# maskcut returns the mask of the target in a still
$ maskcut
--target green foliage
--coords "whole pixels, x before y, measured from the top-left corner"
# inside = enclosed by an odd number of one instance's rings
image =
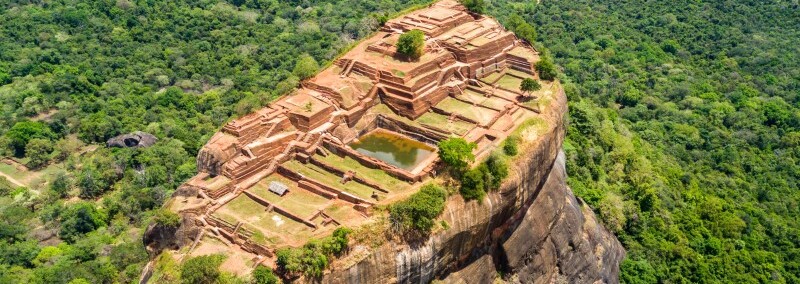
[[[518,146],[520,139],[518,136],[514,135],[509,135],[511,136],[507,137],[503,144],[503,151],[506,155],[510,156],[514,156],[518,154]]]
[[[34,138],[29,140],[25,148],[25,151],[29,159],[27,166],[33,169],[37,169],[43,166],[47,165],[50,159],[50,153],[52,152],[53,148],[52,142],[50,140],[38,138]]]
[[[330,263],[329,258],[332,256],[338,256],[348,249],[347,245],[349,241],[348,235],[353,231],[349,229],[340,227],[335,230],[332,235],[319,240],[311,240],[300,248],[287,248],[279,249],[276,253],[277,258],[276,263],[281,270],[287,273],[293,274],[302,273],[308,277],[317,278],[321,277]]]
[[[509,175],[508,165],[504,158],[497,154],[492,154],[487,160],[476,167],[466,172],[461,178],[461,185],[459,190],[462,196],[467,200],[482,200],[488,191],[499,188],[503,181]]]
[[[9,140],[9,144],[16,156],[21,157],[25,155],[27,145],[31,139],[41,139],[50,140],[56,138],[56,136],[45,123],[34,121],[19,121],[4,134]]]
[[[217,283],[221,275],[219,268],[220,264],[225,260],[225,256],[221,255],[206,255],[202,256],[194,257],[185,261],[180,268],[181,283],[190,284],[210,284]]]
[[[168,227],[176,227],[180,226],[181,218],[178,214],[167,209],[160,209],[155,211],[155,214],[153,218],[154,222],[158,225]]]
[[[395,231],[423,235],[427,235],[431,230],[435,224],[435,220],[443,211],[447,195],[446,191],[437,185],[429,183],[423,186],[420,190],[404,200],[391,205],[389,209],[392,226]]]
[[[535,28],[525,21],[522,17],[517,14],[513,14],[509,19],[506,26],[510,30],[514,32],[516,36],[526,41],[531,44],[535,42],[537,34]]]
[[[396,49],[399,54],[400,55],[413,60],[419,59],[422,55],[424,51],[425,45],[425,36],[423,32],[419,30],[414,29],[406,32],[400,35],[396,43]]]
[[[460,138],[450,138],[443,140],[438,143],[439,152],[438,153],[440,159],[450,168],[458,173],[465,170],[474,159],[474,155],[472,152],[477,146],[477,144],[468,142],[464,139],[459,137]]]
[[[541,89],[541,85],[535,80],[530,78],[525,78],[521,81],[520,85],[520,89],[525,92],[528,92],[537,91]]]
[[[50,190],[58,196],[62,198],[67,197],[72,186],[72,182],[69,177],[65,172],[58,172],[53,179],[50,184]]]
[[[272,270],[268,267],[259,265],[254,270],[252,275],[253,277],[253,282],[256,284],[279,284],[280,282],[279,277],[275,276]]]
[[[349,240],[348,236],[353,230],[344,227],[340,227],[335,229],[331,236],[324,239],[321,241],[323,253],[330,255],[339,255],[348,249],[348,244]]]
[[[491,176],[491,179],[489,184],[490,189],[498,189],[502,182],[507,177],[509,173],[507,161],[501,156],[496,154],[492,154],[485,163],[488,171]]]
[[[550,81],[554,80],[557,76],[556,68],[551,58],[547,56],[543,56],[540,61],[536,62],[535,66],[535,70],[537,71],[539,76],[542,80],[546,80]]]
[[[293,70],[293,74],[301,79],[306,79],[311,77],[315,75],[319,69],[319,65],[315,59],[311,55],[307,54],[302,54],[298,59],[296,64]]]
[[[800,155],[797,140],[799,109],[797,86],[800,69],[799,31],[792,10],[778,2],[763,2],[759,4],[679,1],[666,2],[638,1],[548,1],[534,2],[509,0],[488,3],[487,12],[506,20],[518,14],[537,29],[539,42],[534,45],[564,71],[559,75],[570,102],[566,146],[568,185],[593,208],[606,227],[613,230],[628,252],[628,259],[622,262],[620,280],[625,283],[800,283],[800,244],[796,241],[800,235],[798,179]]]
[[[479,14],[483,14],[485,10],[485,5],[484,0],[461,0],[461,3],[471,12]]]
[[[460,194],[467,200],[481,200],[485,197],[487,186],[486,184],[487,180],[490,176],[487,168],[485,164],[482,164],[470,170],[463,174],[461,178]]]
[[[96,229],[106,224],[106,216],[91,203],[87,202],[79,202],[70,206],[61,216],[61,229],[59,234],[61,238],[69,242],[74,242],[83,235]]]

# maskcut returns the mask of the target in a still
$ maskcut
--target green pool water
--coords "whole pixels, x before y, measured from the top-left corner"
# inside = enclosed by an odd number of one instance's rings
[[[402,169],[410,171],[427,158],[434,153],[434,148],[423,143],[386,131],[373,131],[361,137],[355,142],[348,144],[351,148],[367,156],[375,158]]]

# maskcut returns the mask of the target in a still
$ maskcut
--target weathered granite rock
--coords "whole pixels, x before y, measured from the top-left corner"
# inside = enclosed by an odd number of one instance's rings
[[[122,148],[129,147],[148,147],[154,145],[158,139],[153,135],[145,132],[139,131],[135,131],[135,132],[127,134],[120,135],[110,139],[107,142],[107,147],[118,147]]]
[[[496,272],[495,265],[490,255],[484,255],[484,256],[475,261],[471,264],[457,272],[452,273],[445,278],[442,282],[449,284],[460,284],[483,283],[491,283],[496,277]]]
[[[563,153],[561,153],[553,167],[547,180],[517,228],[502,245],[502,250],[505,254],[509,270],[516,275],[513,282],[526,283],[545,283],[560,279],[570,283],[617,283],[620,263],[625,255],[625,250],[615,236],[607,230],[596,220],[592,211],[573,195],[572,191],[567,187]]]

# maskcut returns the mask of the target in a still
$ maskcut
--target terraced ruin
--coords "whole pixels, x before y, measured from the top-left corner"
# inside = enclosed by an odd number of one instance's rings
[[[485,157],[519,126],[537,117],[540,102],[537,94],[520,91],[520,82],[525,78],[539,79],[532,66],[539,60],[538,52],[502,27],[496,20],[467,12],[464,7],[453,1],[441,1],[386,23],[379,32],[362,42],[316,76],[303,82],[302,87],[253,113],[230,122],[201,149],[197,163],[199,173],[181,187],[180,191],[193,193],[176,197],[169,205],[176,212],[197,214],[196,224],[201,231],[188,251],[200,253],[234,247],[242,254],[253,254],[255,258],[245,260],[259,263],[272,259],[275,249],[287,246],[299,247],[310,238],[326,236],[339,226],[354,227],[372,220],[375,205],[387,205],[409,195],[437,173],[436,142],[451,137],[461,137],[478,145],[475,154],[478,160]],[[425,33],[425,53],[418,61],[404,61],[395,56],[395,43],[401,34],[415,28]],[[542,82],[542,93],[555,87],[553,82]]]

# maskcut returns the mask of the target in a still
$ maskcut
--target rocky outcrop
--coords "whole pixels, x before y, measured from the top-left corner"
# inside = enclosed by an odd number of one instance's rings
[[[515,280],[521,283],[543,283],[564,280],[568,283],[617,283],[620,263],[625,255],[624,249],[614,235],[607,230],[596,220],[592,211],[581,200],[576,198],[567,186],[563,151],[555,163],[545,184],[516,229],[502,245],[502,251],[506,257],[508,269],[516,275]]]
[[[453,284],[487,283],[491,283],[496,277],[496,272],[495,265],[490,255],[484,255],[464,268],[447,276],[443,281],[444,283]]]
[[[336,267],[322,279],[327,283],[428,283],[434,280],[445,280],[459,283],[466,276],[496,275],[496,271],[504,271],[506,281],[525,283],[546,283],[562,280],[572,283],[618,283],[619,264],[626,253],[617,239],[597,222],[591,210],[576,199],[565,183],[564,159],[561,150],[565,127],[566,100],[562,93],[554,104],[557,109],[549,113],[550,129],[545,131],[524,151],[511,168],[512,174],[499,190],[489,193],[482,203],[465,201],[457,195],[450,198],[442,218],[451,228],[434,234],[422,244],[407,244],[389,243],[375,249],[361,261],[349,267]]]
[[[139,131],[135,131],[135,132],[127,134],[120,135],[112,138],[107,141],[107,147],[118,147],[122,148],[129,147],[148,147],[154,145],[158,139],[153,135],[145,132]]]

